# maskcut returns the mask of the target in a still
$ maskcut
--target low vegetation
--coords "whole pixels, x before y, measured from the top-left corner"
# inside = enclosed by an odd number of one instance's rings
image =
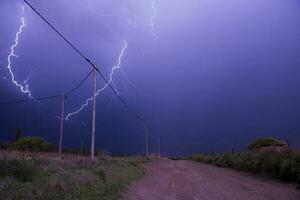
[[[271,137],[266,137],[264,138],[259,138],[255,140],[251,143],[249,144],[247,148],[250,150],[256,150],[263,147],[276,146],[282,146],[287,145],[286,143],[278,139]]]
[[[251,172],[262,175],[268,176],[289,182],[293,182],[297,183],[299,189],[300,183],[300,153],[290,152],[282,152],[264,153],[252,152],[248,152],[238,153],[214,154],[199,154],[191,156],[190,159],[195,161],[204,163],[211,164],[221,167],[232,168],[242,171]]]
[[[0,141],[0,150],[13,150],[20,151],[41,152],[49,152],[55,153],[53,152],[58,152],[58,147],[55,145],[46,141],[46,140],[40,137],[27,136],[23,137],[19,128],[16,132],[16,137],[14,141],[8,142]],[[86,148],[75,148],[63,147],[62,152],[64,153],[80,155],[89,155],[90,151]],[[95,155],[101,155],[104,153],[97,150],[95,150]]]
[[[19,139],[15,142],[12,144],[11,148],[15,150],[22,151],[28,151],[45,152],[50,152],[54,150],[55,148],[55,146],[49,143],[48,143],[43,139],[39,137],[33,137],[27,136],[29,137],[24,137]]]
[[[23,135],[21,129],[16,129],[15,135],[15,139],[12,141],[8,142],[0,141],[0,150],[10,150],[25,151],[44,152],[57,152],[57,148],[56,145],[47,142],[47,141],[40,137],[28,136],[23,137]]]
[[[39,157],[21,156],[16,156],[9,153],[1,153],[0,160],[0,199],[10,200],[21,199],[46,200],[48,199],[75,200],[86,200],[101,199],[105,200],[117,198],[122,190],[131,182],[137,179],[143,175],[144,171],[140,165],[144,160],[141,158],[120,158],[102,157],[93,162],[86,158],[78,158],[74,156],[70,159],[61,160],[52,158],[46,158],[43,155]]]

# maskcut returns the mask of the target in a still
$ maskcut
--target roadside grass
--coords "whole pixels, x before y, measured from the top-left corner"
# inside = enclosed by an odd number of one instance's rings
[[[282,180],[288,182],[293,182],[297,184],[297,188],[300,189],[300,154],[295,152],[270,153],[245,152],[240,153],[212,154],[197,154],[187,158],[195,161],[210,164],[221,167],[232,168],[237,170],[249,172]]]
[[[11,200],[21,199],[40,200],[60,199],[65,200],[95,200],[93,199],[106,200],[117,199],[121,191],[127,187],[130,183],[144,175],[144,170],[141,166],[141,162],[145,161],[141,158],[119,158],[103,157],[98,159],[93,163],[87,159],[60,160],[41,158],[12,157],[4,156],[0,156],[0,199]]]

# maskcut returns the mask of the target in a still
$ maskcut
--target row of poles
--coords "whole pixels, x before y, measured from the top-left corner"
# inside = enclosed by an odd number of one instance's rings
[[[92,112],[92,125],[91,144],[91,151],[90,149],[91,159],[94,160],[95,160],[95,147],[96,127],[96,88],[97,90],[96,83],[96,70],[94,67],[93,72],[93,93]],[[63,135],[64,130],[65,112],[65,101],[66,97],[64,93],[61,98],[61,117],[60,128],[59,147],[59,156],[61,159],[62,155]],[[145,156],[147,157],[149,156],[148,145],[148,125],[146,122],[144,126],[145,136]],[[160,137],[159,139],[159,153],[160,151]]]
[[[134,112],[129,107],[124,101],[116,92],[93,62],[89,59],[77,48],[61,33],[32,6],[27,0],[23,0],[39,17],[57,33],[61,38],[89,64],[93,69],[93,94],[92,123],[92,127],[91,148],[91,159],[94,160],[95,158],[95,146],[96,124],[96,76],[98,72],[103,79],[108,85],[116,94],[127,109],[140,120],[144,122],[145,128],[145,156],[149,156],[148,147],[148,125],[146,121],[144,120]],[[64,118],[65,97],[67,97],[63,94],[62,96],[61,111],[60,137],[59,146],[59,155],[61,158],[62,154],[63,132],[64,127],[64,123],[65,117]]]

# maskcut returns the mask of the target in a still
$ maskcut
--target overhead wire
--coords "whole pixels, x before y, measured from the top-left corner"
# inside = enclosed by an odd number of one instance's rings
[[[26,0],[22,0],[39,16],[39,17],[43,19],[43,21],[49,25],[65,42],[82,57],[87,62],[96,70],[99,71],[99,70],[82,52],[74,45],[64,36],[46,19]]]
[[[5,105],[14,104],[27,102],[36,101],[41,101],[51,99],[58,98],[62,96],[60,95],[55,95],[51,96],[37,98],[35,98],[25,99],[12,101],[2,102],[1,101],[0,105]]]
[[[64,94],[66,96],[67,96],[74,92],[78,89],[86,82],[89,77],[93,72],[93,71],[94,70],[90,71],[84,79],[75,87]]]
[[[47,24],[72,48],[86,61],[93,67],[93,69],[97,71],[100,76],[114,93],[118,98],[120,101],[129,112],[139,120],[145,123],[145,120],[132,109],[126,102],[118,93],[106,78],[96,65],[88,58],[73,44],[59,31],[36,9],[26,0],[23,0],[46,24]]]
[[[34,101],[40,101],[52,99],[59,98],[63,95],[61,94],[60,95],[56,95],[48,96],[37,98],[30,98],[18,100],[4,102],[0,102],[0,105],[6,105],[13,104],[24,103]],[[81,87],[87,80],[91,74],[92,74],[93,70],[92,71],[88,73],[80,83],[70,90],[69,90],[63,94],[65,97],[66,98],[71,94],[73,93]]]

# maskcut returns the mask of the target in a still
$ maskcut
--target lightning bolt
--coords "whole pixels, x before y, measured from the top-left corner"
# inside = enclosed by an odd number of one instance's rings
[[[154,49],[156,45],[156,42],[159,38],[157,34],[155,32],[155,20],[158,16],[158,9],[156,7],[156,0],[153,0],[151,5],[153,12],[152,16],[150,18],[150,25],[149,23],[151,30],[151,34],[153,37],[153,45],[152,49]]]
[[[12,69],[12,60],[15,56],[15,58],[19,57],[15,54],[15,49],[16,49],[19,43],[19,39],[26,25],[25,22],[25,16],[24,18],[25,12],[25,8],[23,5],[22,9],[23,13],[21,17],[21,24],[17,33],[16,34],[14,42],[15,43],[11,46],[9,56],[8,54],[7,60],[8,64],[7,65],[7,69],[8,69],[11,76],[11,81],[12,81],[14,85],[18,87],[22,93],[27,94],[29,98],[33,98],[29,89],[28,80],[29,80],[31,75],[22,83],[25,85],[20,84],[16,79],[14,73]]]
[[[95,15],[104,19],[105,24],[107,28],[110,28],[109,18],[114,17],[120,16],[122,14],[118,13],[111,13],[103,14],[98,12],[93,8],[96,7],[91,5],[91,1],[89,1],[91,0],[87,1],[88,8],[91,13]]]
[[[157,4],[157,0],[152,0],[151,4],[152,14],[150,17],[149,22],[141,22],[143,21],[135,17],[134,21],[135,27],[139,24],[143,26],[147,26],[150,27],[150,32],[153,39],[153,43],[152,50],[154,50],[156,45],[156,42],[159,38],[155,31],[155,19],[159,16],[158,9],[156,5]]]
[[[91,6],[91,1],[88,1],[87,6],[88,4],[88,9],[94,14],[100,17],[110,17],[122,15],[119,13],[115,13],[105,14],[101,14],[97,12],[94,10],[92,4]]]
[[[119,55],[117,64],[112,68],[110,73],[108,83],[104,85],[104,86],[97,91],[95,96],[97,96],[103,91],[111,84],[114,88],[118,95],[119,95],[119,92],[113,79],[113,76],[116,71],[119,70],[122,64],[122,60],[125,52],[128,46],[128,45],[127,41],[124,41],[124,46],[123,46]],[[88,98],[82,106],[77,110],[71,113],[70,113],[66,116],[66,120],[69,120],[70,117],[79,113],[85,108],[88,106],[91,101],[93,101],[93,97],[89,98]]]
[[[30,98],[32,98],[31,93],[29,90],[29,86],[28,83],[32,76],[32,71],[28,76],[23,82],[24,86],[25,86],[25,90],[23,91],[28,91],[28,94]]]
[[[84,126],[87,126],[87,123],[83,121],[75,121],[70,119],[69,118],[68,123],[73,124]],[[53,116],[53,118],[57,120],[61,120],[62,118],[59,116]]]

